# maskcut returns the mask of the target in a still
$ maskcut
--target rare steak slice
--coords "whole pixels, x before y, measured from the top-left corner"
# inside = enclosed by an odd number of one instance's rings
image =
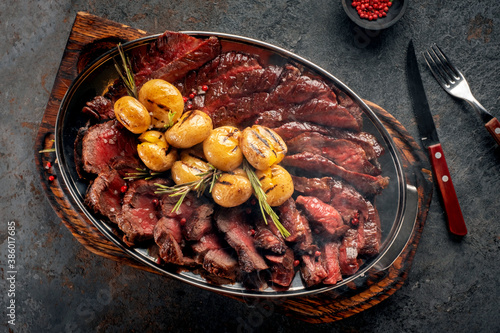
[[[157,188],[155,184],[163,181],[159,179],[155,179],[147,180],[141,179],[130,183],[129,187],[124,197],[123,201],[122,212],[117,217],[117,222],[119,227],[125,234],[123,238],[125,243],[132,245],[152,239],[154,234],[154,228],[158,221],[160,213],[159,205],[154,203],[161,199],[155,192]]]
[[[269,265],[271,274],[270,278],[270,282],[272,282],[272,285],[277,285],[283,287],[289,287],[295,275],[294,264],[295,259],[293,249],[287,248],[285,252],[281,255],[275,254],[266,254],[265,257]]]
[[[313,244],[313,238],[308,221],[302,213],[297,209],[295,201],[293,198],[289,198],[287,201],[278,207],[280,215],[280,220],[285,229],[290,232],[290,236],[285,240],[295,243],[294,249],[300,252],[312,254],[317,250],[317,246]]]
[[[317,133],[313,132],[311,133],[303,133],[292,139],[287,141],[288,150],[290,154],[306,151],[320,155],[334,162],[338,165],[348,170],[360,173],[364,173],[376,176],[381,174],[381,170],[369,161],[364,149],[359,145],[349,140],[343,139],[336,139]]]
[[[325,233],[330,236],[339,237],[343,235],[350,226],[345,225],[339,212],[333,207],[323,202],[316,197],[302,196],[298,196],[295,202],[303,208],[311,224],[317,233]]]
[[[138,49],[133,55],[132,62],[135,80],[137,87],[141,86],[148,80],[156,78],[163,78],[170,82],[175,81],[184,76],[190,71],[198,68],[218,55],[220,51],[220,43],[216,37],[211,37],[207,39],[196,38],[179,32],[166,31],[153,42],[146,50]]]
[[[218,277],[225,278],[233,281],[237,278],[239,274],[238,267],[238,262],[235,257],[233,253],[230,253],[227,249],[221,248],[208,251],[204,257],[203,264],[203,268],[208,272]]]
[[[121,187],[126,186],[126,182],[116,170],[111,169],[100,173],[88,188],[85,199],[85,204],[89,206],[94,212],[102,215],[108,217],[111,222],[116,223],[116,216],[121,213],[122,207],[122,201],[124,194]]]
[[[274,226],[274,222],[269,218],[267,219],[267,223],[261,218],[257,218],[255,225],[255,233],[254,238],[256,247],[264,250],[268,250],[275,253],[280,254],[284,252],[287,248],[283,239],[280,234],[272,230],[272,226]]]
[[[219,230],[225,235],[225,239],[231,247],[235,249],[238,255],[239,266],[242,271],[248,273],[255,271],[259,271],[267,269],[268,267],[261,255],[257,252],[251,232],[251,226],[246,221],[247,214],[245,212],[241,207],[236,207],[231,209],[221,209],[216,216],[216,223]]]
[[[321,252],[323,265],[327,273],[327,277],[323,281],[324,285],[325,284],[333,285],[342,280],[342,275],[339,262],[339,253],[340,243],[336,242],[327,242],[323,247]]]
[[[154,239],[159,248],[159,253],[160,257],[164,262],[179,265],[188,265],[186,266],[194,265],[194,260],[184,255],[183,250],[185,246],[185,242],[182,236],[181,229],[179,221],[173,218],[165,217],[161,217],[154,228]]]
[[[358,249],[359,245],[358,240],[358,231],[355,229],[349,229],[346,233],[339,248],[339,263],[342,275],[351,275],[357,272],[359,268],[358,253]]]
[[[82,110],[83,113],[91,116],[96,119],[100,121],[105,120],[115,119],[115,117],[113,101],[105,97],[101,96],[97,96],[90,101],[86,103],[86,105]]]
[[[375,137],[375,136],[369,133],[365,132],[348,131],[332,127],[328,127],[308,122],[289,121],[291,122],[282,123],[277,127],[273,128],[286,142],[304,133],[317,133],[336,139],[342,139],[349,140],[361,146],[365,151],[366,155],[369,160],[373,160],[385,153],[383,148]]]
[[[173,209],[180,198],[176,196],[164,195],[161,201],[162,215],[178,219],[182,226],[182,231],[186,240],[193,241],[201,240],[199,239],[212,230],[212,224],[213,204],[204,198],[198,198],[195,194],[189,193],[184,199],[181,205],[177,209]]]
[[[361,222],[358,229],[362,230],[363,234],[363,242],[362,246],[359,250],[359,254],[362,255],[373,256],[379,253],[381,242],[381,231],[380,220],[378,212],[376,208],[372,204],[368,202],[368,218]]]
[[[135,136],[123,127],[120,123],[115,120],[109,120],[109,121],[92,126],[88,130],[85,134],[82,141],[82,155],[83,169],[87,172],[97,174],[109,170],[112,163],[117,159],[125,157],[131,157],[135,158],[137,155],[137,145]]]
[[[351,184],[358,190],[366,194],[377,194],[388,185],[389,180],[387,177],[377,176],[373,176],[361,173],[350,171],[340,166],[320,155],[308,152],[304,152],[284,157],[282,164],[287,166],[300,168],[313,173],[327,174],[339,177]]]
[[[301,259],[302,263],[300,270],[303,280],[306,286],[309,287],[316,285],[320,283],[328,276],[328,272],[325,269],[323,265],[321,256],[309,255],[302,255]]]

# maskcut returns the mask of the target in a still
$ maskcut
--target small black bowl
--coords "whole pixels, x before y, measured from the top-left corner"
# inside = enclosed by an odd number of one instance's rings
[[[356,8],[352,7],[352,0],[342,0],[342,3],[344,10],[351,20],[359,26],[366,29],[371,30],[381,30],[389,27],[396,23],[404,14],[408,5],[409,0],[393,0],[392,5],[387,13],[387,16],[373,21],[370,21],[366,19],[361,19],[359,15],[356,10]]]

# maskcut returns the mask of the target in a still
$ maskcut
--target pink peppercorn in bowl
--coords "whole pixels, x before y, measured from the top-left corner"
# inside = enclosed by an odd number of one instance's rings
[[[369,30],[380,30],[388,28],[397,22],[404,14],[408,5],[409,0],[342,0],[342,3],[344,10],[351,20],[359,26]]]

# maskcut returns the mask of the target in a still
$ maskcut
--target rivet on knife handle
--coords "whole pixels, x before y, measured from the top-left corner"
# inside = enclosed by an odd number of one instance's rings
[[[442,149],[441,144],[435,144],[428,147],[432,166],[441,194],[447,218],[449,230],[451,233],[459,236],[464,236],[467,234],[467,230],[460,206],[450,174],[444,154]]]
[[[485,124],[486,129],[487,129],[490,134],[495,140],[498,145],[500,145],[500,121],[496,118],[492,118],[490,121]]]

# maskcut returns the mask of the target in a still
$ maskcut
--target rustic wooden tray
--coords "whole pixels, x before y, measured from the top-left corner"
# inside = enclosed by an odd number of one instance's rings
[[[39,130],[34,148],[36,164],[40,174],[43,188],[51,204],[58,215],[77,240],[93,253],[137,268],[156,273],[158,272],[134,259],[106,238],[85,216],[71,196],[65,185],[58,180],[60,176],[56,167],[46,168],[48,162],[55,163],[55,154],[49,151],[40,154],[40,150],[53,148],[53,141],[56,119],[60,104],[68,88],[79,73],[93,60],[110,49],[116,46],[118,42],[124,42],[147,36],[147,32],[139,30],[80,11],[75,19]],[[273,300],[273,307],[280,312],[308,322],[316,323],[336,321],[360,312],[377,304],[391,295],[402,286],[407,276],[425,223],[432,194],[432,178],[427,157],[402,125],[384,109],[368,101],[366,102],[379,117],[391,135],[402,157],[405,173],[413,178],[406,181],[417,188],[419,197],[417,219],[411,238],[404,250],[391,267],[381,272],[369,272],[362,286],[351,283],[340,293],[336,290],[313,295]],[[55,179],[50,182],[49,175],[54,175]],[[245,301],[243,298],[231,297]]]

